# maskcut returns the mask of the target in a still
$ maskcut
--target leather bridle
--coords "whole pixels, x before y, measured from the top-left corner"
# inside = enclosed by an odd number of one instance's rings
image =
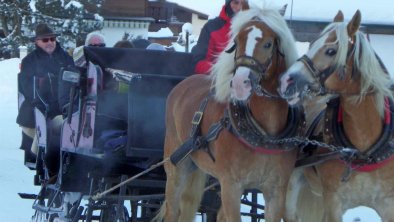
[[[264,96],[270,98],[281,98],[280,96],[272,94],[263,88],[260,84],[261,80],[263,80],[265,76],[266,72],[272,64],[272,56],[274,53],[271,54],[271,57],[264,63],[260,62],[253,57],[244,55],[236,57],[237,53],[237,45],[236,41],[232,47],[225,51],[227,53],[231,53],[235,51],[234,56],[234,63],[235,63],[233,71],[233,76],[238,67],[246,67],[250,69],[251,73],[250,78],[253,90],[259,96]],[[279,56],[283,57],[285,56],[279,49],[278,45],[278,40],[275,40],[273,46],[272,52],[276,51],[277,61],[279,61]]]
[[[324,86],[325,81],[334,73],[338,70],[341,74],[340,76],[344,76],[343,75],[346,70],[346,65],[342,67],[339,67],[339,68],[334,65],[332,65],[323,70],[319,70],[315,65],[313,61],[305,54],[296,61],[298,61],[302,62],[312,75],[312,76],[316,81],[320,83],[319,85],[319,89],[314,91],[320,95],[324,95],[330,92],[332,92]],[[352,43],[351,42],[351,47],[348,51],[345,64],[348,64],[350,59],[353,57],[355,50],[354,44]],[[355,70],[353,66],[352,67],[352,76],[353,76],[354,69]]]

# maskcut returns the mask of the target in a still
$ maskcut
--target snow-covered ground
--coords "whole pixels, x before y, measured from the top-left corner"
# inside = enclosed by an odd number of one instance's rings
[[[0,196],[2,200],[0,202],[0,221],[9,222],[23,222],[28,221],[33,213],[32,206],[32,201],[27,200],[23,200],[18,196],[18,192],[37,193],[38,188],[33,186],[33,172],[27,169],[23,164],[23,152],[19,148],[21,137],[21,132],[17,124],[15,123],[17,111],[17,76],[20,60],[18,59],[5,60],[0,62],[0,121],[1,125],[0,136]]]
[[[3,199],[0,202],[0,221],[15,222],[29,221],[34,212],[31,208],[33,201],[29,200],[22,200],[17,193],[37,193],[40,188],[33,186],[33,172],[27,169],[23,164],[23,152],[18,149],[21,138],[21,133],[19,128],[15,122],[17,111],[17,74],[19,70],[20,59],[11,59],[9,60],[0,61],[0,118],[1,128],[0,139],[1,143],[0,148],[1,153],[0,158],[0,197]],[[344,216],[344,222],[353,222],[354,218],[360,217],[362,222],[379,222],[380,220],[376,213],[372,209],[364,207],[359,207],[349,211]],[[393,64],[392,57],[387,57],[394,49],[389,47],[393,40],[391,39],[377,36],[376,46],[380,47],[377,51],[382,57],[384,61],[391,61],[391,68]],[[308,43],[297,43],[301,55],[308,47]]]

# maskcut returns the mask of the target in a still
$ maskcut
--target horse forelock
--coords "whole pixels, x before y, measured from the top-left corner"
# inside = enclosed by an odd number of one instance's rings
[[[234,45],[234,40],[238,33],[243,29],[245,25],[251,21],[262,21],[274,31],[279,36],[279,49],[285,56],[286,68],[290,67],[298,58],[298,54],[295,45],[295,40],[283,17],[279,13],[278,9],[265,7],[255,8],[239,12],[234,18],[233,17],[230,35],[230,40],[226,48],[230,48]],[[230,84],[233,73],[234,65],[234,52],[230,53],[222,52],[219,56],[217,61],[212,70],[212,77],[214,80],[213,87],[215,87],[216,92],[215,97],[218,102],[227,102],[230,97]]]
[[[331,23],[323,30],[318,39],[313,42],[309,51],[308,50],[308,55],[313,56],[318,50],[326,45],[331,45],[338,44],[338,50],[333,62],[334,66],[337,68],[343,67],[346,63],[348,48],[349,38],[347,34],[347,29],[345,23]],[[335,34],[335,38],[329,38],[334,34]],[[335,41],[329,41],[333,39]]]

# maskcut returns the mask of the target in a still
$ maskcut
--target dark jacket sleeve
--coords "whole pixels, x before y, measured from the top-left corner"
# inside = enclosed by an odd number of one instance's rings
[[[24,97],[24,101],[21,104],[18,114],[16,122],[20,125],[25,127],[34,128],[35,126],[33,106],[34,90],[34,73],[35,68],[33,64],[33,56],[28,56],[23,59],[21,65],[21,71],[18,75],[18,88],[20,94]]]
[[[208,50],[211,32],[208,29],[209,22],[207,22],[203,27],[199,36],[197,44],[193,47],[192,51],[193,57],[194,72],[200,74],[208,74],[210,69],[212,65],[212,61],[209,60],[208,55]]]

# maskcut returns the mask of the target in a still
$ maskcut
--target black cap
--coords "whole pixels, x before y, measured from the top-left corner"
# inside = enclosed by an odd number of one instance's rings
[[[59,34],[54,32],[48,25],[44,23],[41,23],[37,25],[35,31],[35,36],[31,37],[31,41],[34,41],[39,38],[42,38],[55,36],[59,36]]]
[[[230,4],[232,0],[226,0],[225,7],[225,11],[228,17],[232,18],[234,15],[235,14],[230,5]]]

